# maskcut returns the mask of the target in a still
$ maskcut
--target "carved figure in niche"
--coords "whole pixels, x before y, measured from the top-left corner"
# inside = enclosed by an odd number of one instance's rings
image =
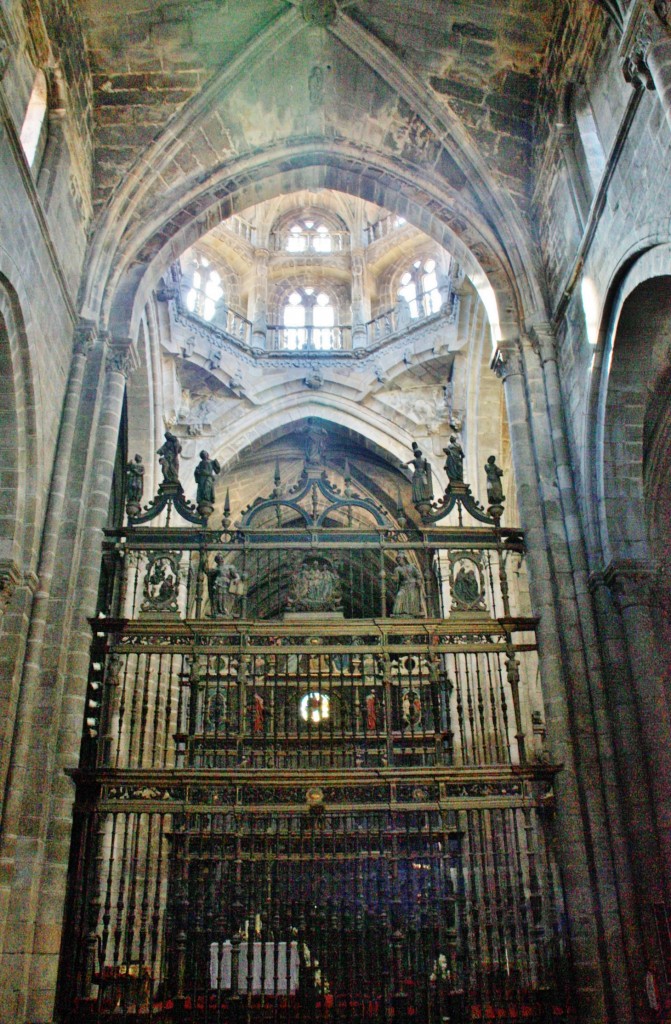
[[[264,729],[265,713],[265,703],[263,697],[259,694],[255,692],[254,697],[253,724],[253,730],[254,734],[263,733]]]
[[[421,701],[419,694],[415,689],[403,690],[401,703],[402,719],[406,726],[413,726],[418,725],[421,721],[422,714]]]
[[[179,580],[176,565],[170,557],[166,555],[156,557],[150,562],[144,582],[144,591],[145,599],[141,610],[176,611]]]
[[[445,470],[449,482],[463,482],[464,476],[464,462],[465,454],[455,435],[451,435],[449,441],[448,446],[442,450],[446,455]]]
[[[197,485],[197,506],[206,505],[213,506],[215,499],[214,487],[215,477],[220,473],[220,465],[216,459],[212,460],[206,450],[200,452],[200,462],[194,471],[194,475]]]
[[[407,616],[426,617],[427,610],[424,585],[420,571],[404,554],[399,554],[394,574],[398,587],[392,610],[392,616]]]
[[[483,608],[483,595],[479,581],[474,570],[461,565],[454,579],[452,586],[452,592],[457,608],[470,610]]]
[[[340,579],[329,560],[323,556],[307,555],[294,574],[287,597],[287,604],[292,610],[305,611],[340,611],[342,597]]]
[[[324,93],[324,69],[318,65],[314,65],[310,72],[308,80],[308,87],[310,103],[311,107],[316,107],[322,102]]]
[[[484,468],[487,478],[487,496],[489,505],[495,505],[500,504],[504,501],[504,497],[501,480],[503,474],[503,470],[497,466],[494,455],[490,455]]]
[[[210,613],[212,618],[223,617],[232,617],[237,599],[243,592],[244,585],[240,574],[233,564],[226,563],[222,554],[217,554],[215,558],[215,567],[207,571],[208,583],[208,593],[210,601]]]
[[[160,457],[160,463],[163,475],[163,479],[164,483],[179,483],[179,456],[182,450],[182,447],[177,437],[169,431],[166,431],[164,435],[165,440],[163,445],[159,448],[157,453]]]
[[[143,464],[141,455],[136,454],[133,460],[128,463],[126,469],[127,491],[127,504],[130,509],[135,508],[139,509],[143,496],[144,478],[145,468]]]
[[[377,698],[374,691],[370,691],[366,697],[366,729],[369,731],[375,731],[377,728]]]
[[[413,458],[405,464],[413,466],[412,492],[412,499],[415,504],[432,501],[433,496],[431,470],[430,466],[416,442],[412,442]]]

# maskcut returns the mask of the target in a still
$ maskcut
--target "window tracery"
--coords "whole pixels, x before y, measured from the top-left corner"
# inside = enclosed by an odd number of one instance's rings
[[[439,311],[442,305],[442,298],[439,286],[437,265],[434,258],[415,260],[410,267],[402,274],[397,295],[408,304],[411,319],[428,316]]]
[[[289,349],[313,348],[318,349],[330,349],[336,347],[335,324],[335,311],[330,296],[324,291],[319,291],[310,285],[293,290],[287,298],[283,310],[283,330],[282,347]]]
[[[211,266],[207,258],[200,256],[194,262],[191,277],[191,286],[186,295],[186,306],[188,310],[207,321],[212,321],[218,305],[224,296],[224,292],[221,286],[221,274]]]

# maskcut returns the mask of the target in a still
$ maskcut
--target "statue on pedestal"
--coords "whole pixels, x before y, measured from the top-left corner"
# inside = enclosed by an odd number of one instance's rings
[[[405,464],[413,466],[412,492],[412,499],[414,504],[418,504],[432,501],[433,495],[430,465],[416,442],[412,441],[413,458]]]
[[[182,450],[182,447],[177,437],[169,431],[166,431],[164,435],[165,440],[163,445],[159,448],[157,453],[160,457],[160,463],[163,474],[163,482],[166,484],[179,483],[179,456]]]
[[[214,506],[215,496],[215,477],[220,473],[220,466],[217,460],[210,459],[209,453],[204,450],[200,452],[200,462],[194,471],[194,475],[197,485],[197,496],[196,500],[199,511],[204,512],[211,512]]]
[[[500,505],[505,500],[502,487],[501,479],[503,475],[503,470],[497,466],[494,455],[490,455],[484,468],[487,478],[487,496],[489,505]]]
[[[139,512],[143,494],[145,466],[142,463],[142,455],[136,454],[133,460],[127,463],[126,472],[126,484],[127,507],[129,516],[137,515]]]
[[[464,462],[465,454],[455,435],[451,435],[449,441],[448,446],[443,450],[446,455],[445,470],[449,483],[456,482],[462,483],[464,479]]]

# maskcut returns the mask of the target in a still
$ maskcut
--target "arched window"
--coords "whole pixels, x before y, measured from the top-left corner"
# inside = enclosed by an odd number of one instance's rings
[[[194,263],[194,267],[191,279],[191,287],[187,293],[186,304],[188,310],[208,321],[213,319],[217,306],[224,294],[221,284],[221,275],[211,267],[209,261],[204,257],[200,256]]]
[[[407,301],[411,318],[428,316],[439,311],[442,304],[442,297],[439,289],[438,282],[436,260],[432,259],[416,260],[413,264],[401,277],[398,295]]]
[[[326,292],[318,291],[313,287],[301,287],[290,293],[286,300],[283,310],[282,348],[290,349],[310,348],[315,349],[331,349],[336,347],[335,311],[330,298]]]
[[[299,218],[290,223],[286,234],[285,247],[288,252],[305,252],[310,251],[318,253],[330,253],[333,248],[333,242],[329,228],[323,223],[317,221],[312,218]]]
[[[48,93],[46,76],[43,71],[38,69],[29,101],[20,134],[20,140],[27,163],[33,169],[38,167],[46,144]]]

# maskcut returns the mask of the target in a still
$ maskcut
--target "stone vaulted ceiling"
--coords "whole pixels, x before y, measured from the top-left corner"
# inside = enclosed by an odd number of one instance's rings
[[[339,17],[350,19],[387,48],[415,77],[431,99],[447,107],[459,118],[498,183],[524,205],[534,109],[542,63],[556,13],[554,0],[505,0],[483,3],[460,0],[342,0]],[[209,79],[250,48],[260,35],[292,7],[282,0],[168,0],[80,0],[94,76],[96,137],[96,201],[100,209],[131,165],[164,128],[171,116],[200,91]],[[309,49],[313,67],[322,66],[322,83],[312,80],[311,100],[320,87],[325,105],[345,119],[358,116],[355,108],[347,109],[347,98],[335,95],[332,80],[338,77],[334,62],[351,63],[326,34],[318,31],[298,38],[295,91],[299,88],[300,58]],[[385,146],[400,156],[421,143],[425,125],[402,125],[403,111],[393,124],[381,96],[371,96],[371,118],[379,117]],[[294,1],[307,21],[329,23],[334,11],[329,0]],[[291,72],[250,51],[248,73],[252,79]],[[211,142],[221,155],[236,147],[235,126],[222,123],[220,138]],[[266,126],[268,142],[279,129],[272,117]],[[263,144],[262,133],[251,131],[251,144]]]

